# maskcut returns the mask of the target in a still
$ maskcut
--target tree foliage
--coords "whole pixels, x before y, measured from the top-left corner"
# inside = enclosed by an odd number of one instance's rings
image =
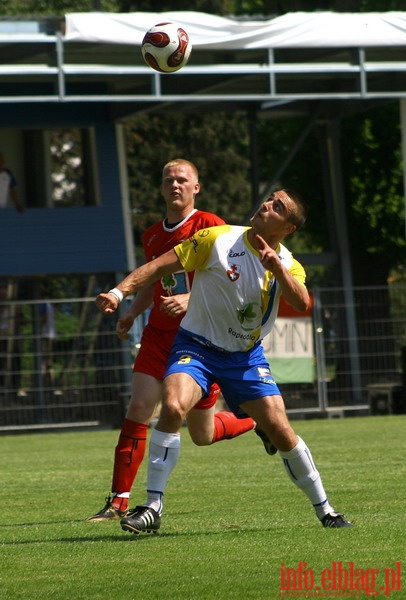
[[[157,12],[191,10],[205,12],[211,14],[226,15],[274,16],[299,11],[372,12],[401,11],[405,9],[404,0],[240,0],[184,0],[177,0],[175,7],[173,0],[2,0],[0,4],[0,15],[54,15],[61,16],[70,12],[86,12],[94,10],[99,10],[107,12],[134,12],[138,11]]]
[[[388,277],[391,266],[399,268],[406,265],[406,254],[404,200],[399,106],[396,101],[365,115],[349,118],[342,125],[342,151],[345,158],[345,171],[344,178],[349,209],[350,236],[352,248],[357,259],[354,264],[356,280],[360,284],[374,280],[378,283],[384,283]],[[373,264],[373,269],[365,269],[365,264]]]
[[[245,216],[251,209],[252,196],[249,178],[249,140],[246,116],[242,113],[210,113],[205,115],[172,113],[167,115],[147,117],[140,115],[126,120],[126,137],[131,201],[134,217],[134,229],[137,241],[146,227],[162,217],[163,207],[160,187],[163,164],[174,158],[181,157],[190,160],[198,166],[200,176],[201,188],[197,203],[199,208],[217,213],[226,220],[236,223],[242,222]]]
[[[346,203],[346,212],[355,284],[386,284],[391,268],[398,270],[406,265],[406,251],[403,183],[399,105],[396,100],[375,109],[346,118],[341,121],[341,146],[344,192]],[[294,187],[303,193],[310,206],[310,217],[305,229],[299,236],[299,240],[309,251],[319,247],[325,251],[332,250],[325,213],[332,207],[324,196],[322,166],[317,129],[312,129],[293,160],[287,167],[278,183],[285,187]],[[260,126],[260,153],[262,180],[267,176],[264,167],[275,172],[307,123],[304,119],[293,118],[281,121],[264,121]],[[294,249],[297,239],[296,235],[290,244]],[[373,269],[364,267],[373,263]]]

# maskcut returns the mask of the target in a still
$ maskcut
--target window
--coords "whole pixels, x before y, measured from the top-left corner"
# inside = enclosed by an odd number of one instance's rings
[[[26,171],[26,188],[28,192],[26,202],[28,207],[48,207],[52,208],[93,205],[98,204],[99,200],[97,185],[97,175],[95,149],[93,130],[89,129],[69,128],[70,129],[31,130],[25,132],[25,164],[30,166]]]

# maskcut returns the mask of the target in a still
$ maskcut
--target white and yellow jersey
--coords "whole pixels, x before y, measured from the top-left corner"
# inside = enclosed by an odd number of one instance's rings
[[[271,331],[277,315],[280,293],[279,285],[271,272],[264,269],[259,259],[259,254],[248,241],[247,234],[249,227],[225,225],[201,230],[174,248],[179,259],[186,271],[195,270],[191,296],[186,314],[181,323],[181,328],[203,343],[216,346],[229,352],[246,351]],[[305,272],[301,264],[295,260],[287,248],[280,244],[277,250],[280,259],[288,271],[304,286]]]

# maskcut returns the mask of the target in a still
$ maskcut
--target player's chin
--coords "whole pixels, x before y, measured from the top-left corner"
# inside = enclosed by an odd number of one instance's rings
[[[169,204],[169,207],[174,209],[178,209],[183,207],[185,203],[184,202],[182,198],[179,196],[175,196],[177,197],[171,197]]]

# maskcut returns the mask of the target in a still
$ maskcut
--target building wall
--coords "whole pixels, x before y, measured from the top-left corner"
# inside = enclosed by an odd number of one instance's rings
[[[119,150],[119,144],[123,142],[114,123],[105,121],[93,125],[95,132],[95,154],[98,194],[97,204],[90,206],[75,206],[63,208],[38,207],[28,208],[21,215],[13,208],[0,210],[0,276],[22,276],[76,273],[92,273],[113,271],[124,272],[134,269],[134,265],[131,229],[127,222],[129,218],[127,186],[125,175],[126,169],[120,162],[125,161],[125,154]],[[10,152],[3,150],[17,162],[17,169],[22,170],[11,147]],[[24,198],[24,182],[21,186],[19,178],[19,197]],[[17,129],[15,137],[16,144],[21,142]],[[83,127],[83,121],[78,110],[78,121]],[[29,150],[34,153],[37,149],[33,148]]]
[[[120,202],[115,206],[100,206],[51,209],[27,209],[22,215],[12,209],[0,211],[0,276],[13,276],[46,274],[89,273],[116,271],[126,271],[128,267],[126,247],[123,231],[123,222]]]

